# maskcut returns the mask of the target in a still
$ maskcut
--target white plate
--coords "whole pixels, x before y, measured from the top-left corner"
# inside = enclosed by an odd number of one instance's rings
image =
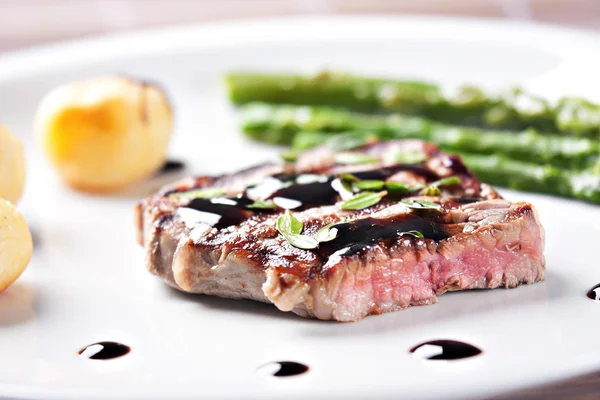
[[[407,398],[480,397],[600,369],[600,348],[597,344],[600,305],[585,298],[586,291],[600,280],[597,251],[600,235],[600,207],[555,198],[505,191],[506,197],[536,203],[547,231],[547,281],[513,290],[475,291],[443,295],[438,304],[364,319],[356,323],[335,323],[307,320],[262,304],[175,293],[144,270],[143,251],[136,245],[131,206],[155,182],[114,197],[92,197],[70,191],[60,184],[32,142],[31,127],[36,104],[44,93],[61,82],[105,72],[119,72],[155,80],[167,87],[176,107],[177,130],[170,154],[188,162],[193,173],[212,174],[249,165],[275,155],[276,149],[246,142],[236,130],[234,116],[221,89],[220,74],[232,68],[311,70],[326,66],[365,73],[425,78],[450,82],[468,81],[493,86],[518,82],[550,96],[569,92],[598,96],[600,40],[594,35],[554,28],[485,21],[417,18],[351,18],[335,19],[273,20],[209,25],[86,40],[0,57],[0,119],[26,141],[29,158],[29,180],[21,206],[36,236],[34,260],[20,281],[0,296],[0,394],[18,398],[179,398],[183,397],[268,398],[321,398],[327,396],[350,398],[402,397]],[[410,357],[409,348],[429,339],[454,339],[472,343],[485,351],[479,356],[455,362],[423,362]],[[79,348],[97,341],[119,341],[132,347],[130,355],[110,361],[83,360],[76,355]],[[308,374],[282,379],[257,375],[258,366],[282,359],[309,364]]]

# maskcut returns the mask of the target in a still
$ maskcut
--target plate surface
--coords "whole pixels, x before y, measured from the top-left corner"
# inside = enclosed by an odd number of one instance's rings
[[[17,398],[283,398],[321,398],[327,396],[350,398],[401,398],[481,397],[600,369],[600,348],[597,344],[600,305],[585,298],[586,291],[600,281],[596,246],[600,241],[600,207],[545,196],[503,191],[508,199],[532,201],[538,208],[547,233],[547,276],[545,282],[509,290],[463,292],[443,295],[438,304],[367,318],[356,323],[335,323],[306,320],[263,304],[176,293],[144,270],[143,250],[136,245],[131,206],[163,182],[152,181],[113,197],[92,197],[62,187],[35,145],[31,132],[35,107],[42,95],[58,83],[102,73],[118,72],[157,81],[168,90],[176,111],[176,132],[170,155],[187,163],[189,173],[213,174],[234,170],[275,156],[279,150],[245,141],[236,129],[235,116],[223,93],[219,75],[232,68],[250,68],[312,71],[325,67],[375,74],[432,79],[450,83],[468,81],[493,87],[518,82],[544,95],[581,94],[598,99],[599,37],[591,34],[548,27],[458,19],[352,17],[241,22],[188,27],[73,42],[0,57],[0,120],[26,141],[29,173],[25,196],[20,205],[35,236],[35,255],[29,268],[17,283],[0,296],[0,395]],[[481,356],[454,362],[422,362],[410,356],[408,349],[430,339],[462,340],[482,348]],[[81,347],[99,341],[117,341],[131,346],[131,354],[111,361],[83,360],[76,355]],[[310,365],[308,374],[283,379],[261,376],[256,369],[267,362],[293,360]]]

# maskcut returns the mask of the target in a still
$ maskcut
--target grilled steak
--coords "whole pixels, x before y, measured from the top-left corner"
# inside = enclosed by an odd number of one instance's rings
[[[324,146],[301,154],[294,163],[267,164],[224,176],[190,178],[176,183],[138,204],[136,209],[140,243],[146,247],[148,269],[174,287],[183,291],[273,303],[281,310],[326,320],[354,321],[369,315],[399,310],[409,306],[435,303],[439,295],[447,291],[479,288],[514,287],[522,283],[529,284],[543,279],[545,269],[543,229],[531,204],[504,200],[490,187],[479,182],[457,156],[442,153],[433,144],[412,140],[375,143],[340,154]],[[390,193],[376,204],[361,210],[343,210],[343,200],[353,196],[344,180],[349,172],[355,179],[403,183],[409,189],[399,193]],[[311,250],[294,247],[277,230],[277,221],[286,208],[292,208],[293,215],[304,223],[303,235],[314,237],[323,226],[335,223],[336,237]],[[419,189],[443,178],[455,176],[461,180],[426,193]],[[407,199],[435,203],[440,209],[409,208],[399,201]],[[265,209],[253,208],[256,199],[269,199],[278,207]]]

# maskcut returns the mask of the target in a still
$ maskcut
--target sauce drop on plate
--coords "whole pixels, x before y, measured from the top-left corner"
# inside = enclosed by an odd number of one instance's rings
[[[175,160],[167,160],[161,168],[158,173],[159,174],[169,173],[181,170],[185,168],[185,163],[181,161]]]
[[[470,344],[462,342],[450,340],[432,340],[416,346],[410,350],[414,357],[427,360],[456,360],[476,356],[482,353],[482,350]]]
[[[587,297],[594,301],[599,302],[600,302],[600,284],[597,284],[587,292]]]
[[[105,342],[100,342],[89,345],[79,351],[78,354],[83,358],[98,360],[105,360],[117,358],[126,355],[131,351],[130,347],[120,343],[107,341]]]
[[[268,375],[276,377],[286,377],[300,375],[308,372],[309,368],[308,366],[300,363],[289,361],[281,361],[279,362],[272,362],[264,365],[258,368],[258,372],[264,375]]]

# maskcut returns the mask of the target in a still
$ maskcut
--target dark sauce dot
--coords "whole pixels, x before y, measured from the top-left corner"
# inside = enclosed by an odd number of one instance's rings
[[[181,161],[173,160],[167,160],[160,170],[159,170],[158,174],[172,173],[173,172],[179,171],[185,168],[185,163]]]
[[[587,297],[594,301],[599,302],[600,302],[600,284],[597,284],[587,292]]]
[[[300,375],[308,372],[309,368],[308,366],[300,363],[289,361],[281,361],[279,362],[274,362],[266,364],[258,368],[259,373],[276,377],[286,377]]]
[[[129,353],[131,349],[126,345],[115,342],[106,341],[108,342],[100,342],[89,345],[79,351],[78,354],[83,358],[98,360],[105,360],[117,358],[125,355]]]
[[[450,340],[433,340],[416,346],[410,350],[414,357],[429,360],[456,360],[476,356],[482,353],[482,350],[470,344],[462,342]]]

